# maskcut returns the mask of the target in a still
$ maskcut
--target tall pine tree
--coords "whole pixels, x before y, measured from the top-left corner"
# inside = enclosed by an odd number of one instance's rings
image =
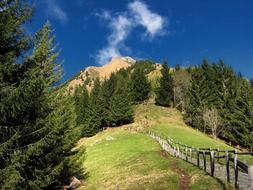
[[[156,100],[155,98],[156,104],[163,106],[168,106],[172,105],[174,95],[173,94],[173,80],[171,75],[169,72],[170,69],[169,68],[167,64],[167,62],[163,62],[165,63],[162,65],[161,73],[162,75],[160,79],[160,85],[156,92]]]
[[[77,116],[77,120],[76,118],[77,125],[84,124],[86,120],[88,113],[89,98],[89,94],[87,89],[85,85],[81,85],[75,89],[74,96],[75,105],[75,109]]]
[[[113,126],[117,126],[129,123],[133,121],[133,113],[130,88],[129,82],[129,78],[125,70],[121,70],[121,71],[117,73],[117,82],[115,90],[111,98],[110,99],[110,107],[111,123]]]
[[[2,137],[0,148],[0,158],[1,162],[0,169],[1,174],[0,179],[1,189],[44,189],[51,188],[60,184],[60,176],[64,167],[64,160],[66,155],[71,149],[75,140],[76,136],[71,132],[75,125],[75,116],[73,106],[66,107],[66,100],[55,94],[53,90],[54,84],[58,81],[61,72],[57,63],[57,58],[58,54],[55,50],[53,43],[55,38],[51,36],[51,30],[49,25],[47,24],[37,33],[34,39],[34,50],[32,54],[29,58],[22,59],[25,55],[28,45],[28,39],[22,31],[21,25],[28,19],[29,15],[26,11],[30,9],[20,1],[1,1],[0,24],[1,45],[0,84],[1,88],[0,93],[1,100],[0,109],[1,114],[0,125],[0,129]]]
[[[90,97],[88,110],[88,114],[86,126],[86,130],[87,136],[91,136],[95,134],[101,130],[102,128],[102,121],[105,109],[104,108],[104,103],[101,97],[101,83],[99,79],[100,78],[96,78],[94,82],[94,85],[90,93]]]
[[[132,93],[132,97],[133,101],[138,102],[143,102],[143,101],[148,99],[149,98],[149,94],[151,90],[151,86],[146,76],[145,75],[144,71],[139,67],[138,67],[136,68],[135,68],[131,76],[131,85],[132,85],[131,89]]]
[[[214,107],[218,112],[220,120],[219,132],[218,136],[235,145],[240,145],[252,149],[252,127],[253,119],[252,121],[253,107],[253,93],[250,81],[243,78],[241,74],[237,75],[231,67],[226,65],[221,61],[217,64],[210,65],[205,60],[201,65],[195,68],[191,71],[192,75],[191,85],[189,91],[189,105],[187,108],[187,120],[190,125],[210,134],[210,131],[206,130],[203,120],[203,112]]]

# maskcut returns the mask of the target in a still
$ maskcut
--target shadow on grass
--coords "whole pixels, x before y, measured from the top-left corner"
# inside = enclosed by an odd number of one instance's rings
[[[77,150],[75,150],[71,152],[71,154],[64,162],[63,170],[61,174],[60,179],[59,189],[62,189],[62,186],[70,184],[70,179],[73,175],[74,176],[78,179],[83,182],[84,180],[88,178],[89,175],[87,171],[86,173],[84,166],[83,168],[83,163],[86,157],[86,152],[85,148],[80,148]]]
[[[218,182],[221,186],[223,190],[230,190],[235,189],[229,184],[224,183],[221,179],[214,177]],[[209,174],[208,173],[208,175],[209,175]],[[211,175],[210,174],[210,176],[211,176]]]

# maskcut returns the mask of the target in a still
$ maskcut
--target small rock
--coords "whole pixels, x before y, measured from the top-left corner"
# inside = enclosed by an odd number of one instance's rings
[[[108,141],[114,140],[114,138],[110,136],[107,136],[105,139]]]

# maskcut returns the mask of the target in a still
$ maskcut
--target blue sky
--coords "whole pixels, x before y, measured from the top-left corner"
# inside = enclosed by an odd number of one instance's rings
[[[113,56],[129,56],[139,59],[150,59],[160,63],[166,58],[171,66],[178,64],[185,66],[199,64],[203,58],[207,58],[212,62],[222,59],[245,76],[253,79],[253,0],[132,0],[40,0],[30,0],[36,8],[34,16],[30,24],[26,26],[28,32],[33,33],[37,30],[48,20],[52,23],[56,37],[56,41],[59,45],[61,49],[60,59],[65,60],[63,65],[64,71],[63,81],[68,79],[86,67],[92,65],[100,65],[105,63]]]

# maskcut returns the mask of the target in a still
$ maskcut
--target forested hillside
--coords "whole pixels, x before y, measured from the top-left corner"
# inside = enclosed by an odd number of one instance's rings
[[[235,71],[221,60],[216,63],[209,63],[207,59],[197,66],[183,67],[179,65],[172,69],[166,61],[162,65],[149,60],[134,60],[129,57],[121,58],[115,58],[113,63],[100,67],[91,67],[64,84],[59,84],[62,76],[62,62],[59,58],[60,51],[51,25],[48,21],[34,34],[26,32],[24,28],[32,17],[34,8],[23,0],[5,0],[0,2],[0,175],[0,189],[7,190],[22,189],[26,190],[51,189],[62,189],[63,185],[69,182],[69,176],[79,176],[83,181],[87,178],[85,169],[82,164],[85,160],[85,151],[74,148],[81,137],[93,137],[108,128],[114,128],[122,126],[134,126],[140,115],[144,121],[137,127],[142,128],[150,118],[157,116],[155,123],[160,120],[160,110],[166,107],[162,114],[171,114],[166,108],[174,108],[172,114],[179,111],[186,124],[210,136],[214,139],[223,139],[226,143],[243,150],[253,150],[253,82]],[[141,156],[154,166],[156,174],[149,173],[153,168],[140,167],[140,171],[132,172],[138,177],[141,171],[147,171],[148,177],[159,175],[174,185],[178,188],[178,177],[175,172],[167,173],[167,155],[161,155],[165,158],[161,162],[156,159],[160,156],[151,151],[159,151],[157,145],[146,136],[138,133],[139,129],[134,129],[135,135],[131,136],[129,132],[115,131],[116,136],[120,141],[112,145],[109,151],[106,143],[102,145],[101,152],[106,151],[111,165],[114,160],[118,149],[126,156],[126,151],[133,151],[133,161],[122,158],[123,164],[117,166],[116,170],[123,172],[130,172],[124,165],[131,167],[137,159],[136,155]],[[96,155],[96,148],[87,148],[90,153],[87,163],[94,161],[103,164],[103,155]],[[198,179],[187,185],[199,190],[204,186],[209,188],[208,177],[201,173],[206,178],[203,183]],[[146,180],[142,187],[154,187],[161,182],[156,177],[153,184]],[[150,105],[143,113],[136,114],[142,105]],[[172,132],[160,126],[155,128],[158,132]],[[212,187],[219,189],[219,183],[212,178]],[[192,176],[200,171],[192,168],[187,175]],[[102,182],[100,174],[98,174],[90,178]],[[136,148],[134,143],[128,143],[133,140],[145,149]],[[169,187],[168,182],[161,184],[161,188]],[[185,169],[189,166],[184,163],[179,163]],[[125,188],[129,188],[133,183],[126,183]],[[74,160],[76,154],[82,160]],[[127,173],[123,173],[118,176],[126,177]],[[110,157],[111,152],[115,153],[115,157]],[[190,138],[195,138],[196,130]],[[147,115],[151,109],[153,115]],[[173,159],[169,156],[170,162],[174,163]],[[93,181],[90,187],[96,186]],[[111,188],[118,188],[113,184]],[[209,139],[208,142],[216,142]],[[170,124],[176,126],[175,122]],[[138,185],[133,187],[138,189]]]
[[[233,69],[222,61],[210,65],[207,60],[204,60],[202,64],[189,70],[189,72],[191,79],[186,99],[188,103],[185,110],[186,111],[185,118],[186,122],[196,128],[206,133],[211,134],[214,138],[219,137],[234,145],[238,145],[245,148],[252,150],[253,146],[253,133],[252,135],[253,127],[253,89],[252,82],[245,78],[240,74],[235,73]]]
[[[199,130],[216,138],[218,137],[223,139],[235,146],[239,145],[243,148],[252,149],[253,97],[253,87],[252,82],[237,73],[230,67],[221,61],[218,63],[209,64],[207,60],[203,60],[203,63],[195,67],[183,68],[178,66],[171,71],[166,62],[162,65],[162,69],[156,68],[156,64],[150,61],[137,61],[135,65],[127,69],[123,69],[118,72],[112,74],[106,81],[101,83],[97,80],[89,96],[89,94],[84,86],[80,86],[76,91],[75,95],[77,103],[77,109],[83,111],[78,111],[76,115],[89,112],[87,104],[88,97],[101,101],[97,103],[100,109],[105,109],[100,112],[105,114],[99,114],[101,121],[99,121],[100,128],[116,126],[132,121],[130,114],[127,109],[131,110],[131,105],[145,101],[155,96],[155,104],[167,107],[175,107],[183,113],[186,123]],[[117,85],[123,87],[124,91],[119,93],[123,95],[117,97]],[[115,120],[114,114],[121,118],[121,122]],[[155,71],[161,72],[161,75],[150,74]],[[123,105],[113,103],[118,99]],[[80,119],[88,117],[79,115]],[[85,103],[78,103],[82,99]],[[127,115],[124,120],[124,114]]]

